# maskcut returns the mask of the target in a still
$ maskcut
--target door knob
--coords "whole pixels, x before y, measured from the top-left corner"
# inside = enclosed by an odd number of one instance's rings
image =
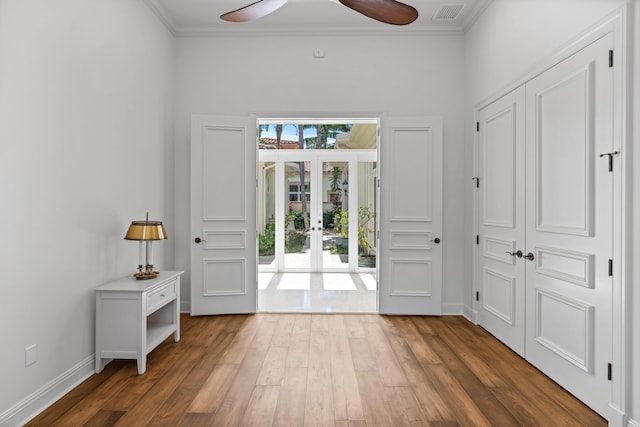
[[[533,253],[532,252],[528,252],[530,253],[526,253],[528,254],[523,257],[527,259],[529,259],[527,260],[533,261],[535,258]]]
[[[196,237],[194,240],[195,243],[198,244],[202,242],[205,242],[206,240],[199,238],[201,237]]]
[[[512,256],[517,256],[518,258],[522,258],[523,256],[523,252],[521,250],[517,250],[514,254],[514,252],[506,251],[504,252]]]
[[[441,241],[442,240],[438,237],[435,238],[429,241],[434,243],[436,244],[439,244]]]

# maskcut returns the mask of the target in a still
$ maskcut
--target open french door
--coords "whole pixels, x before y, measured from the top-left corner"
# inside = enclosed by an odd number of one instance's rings
[[[379,224],[380,230],[379,279],[379,313],[393,314],[438,315],[442,313],[442,180],[443,144],[442,119],[438,117],[419,117],[415,118],[388,118],[382,122],[383,134],[380,149],[381,160]]]
[[[223,117],[194,115],[192,119],[191,136],[191,235],[193,239],[191,249],[191,315],[235,313],[252,313],[256,311],[256,284],[257,278],[256,255],[256,227],[255,220],[256,198],[256,134],[255,119],[248,117]]]

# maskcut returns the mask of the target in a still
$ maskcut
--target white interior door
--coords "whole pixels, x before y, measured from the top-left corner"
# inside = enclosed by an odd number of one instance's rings
[[[439,315],[442,311],[442,245],[446,243],[442,235],[442,119],[438,117],[421,117],[417,118],[389,118],[382,122],[383,134],[380,147],[381,158],[379,224],[380,229],[379,280],[379,312],[387,314]]]
[[[233,313],[251,313],[256,311],[256,283],[257,279],[256,248],[256,133],[255,120],[248,117],[217,117],[196,115],[192,117],[191,138],[191,234],[192,238],[191,261],[191,315]]]
[[[526,357],[529,361],[605,417],[611,389],[608,379],[608,365],[611,361],[612,283],[609,264],[612,257],[612,204],[613,182],[606,153],[611,153],[613,144],[613,72],[608,59],[613,40],[611,33],[527,83],[527,202],[526,251],[532,255],[526,263],[527,305]]]
[[[479,111],[478,169],[479,265],[480,290],[478,295],[479,305],[479,324],[524,358],[525,347],[525,263],[522,257],[525,240],[525,88],[521,87]]]

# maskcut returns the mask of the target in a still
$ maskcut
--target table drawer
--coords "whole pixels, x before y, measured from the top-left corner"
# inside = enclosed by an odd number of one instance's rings
[[[158,289],[151,292],[147,296],[147,314],[148,314],[167,304],[169,302],[176,298],[176,282],[174,281]]]

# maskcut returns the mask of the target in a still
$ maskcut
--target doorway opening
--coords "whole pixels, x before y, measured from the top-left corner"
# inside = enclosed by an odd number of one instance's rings
[[[258,190],[257,201],[258,251],[258,311],[281,312],[376,312],[377,308],[378,174],[379,119],[304,119],[259,119],[258,124]]]

